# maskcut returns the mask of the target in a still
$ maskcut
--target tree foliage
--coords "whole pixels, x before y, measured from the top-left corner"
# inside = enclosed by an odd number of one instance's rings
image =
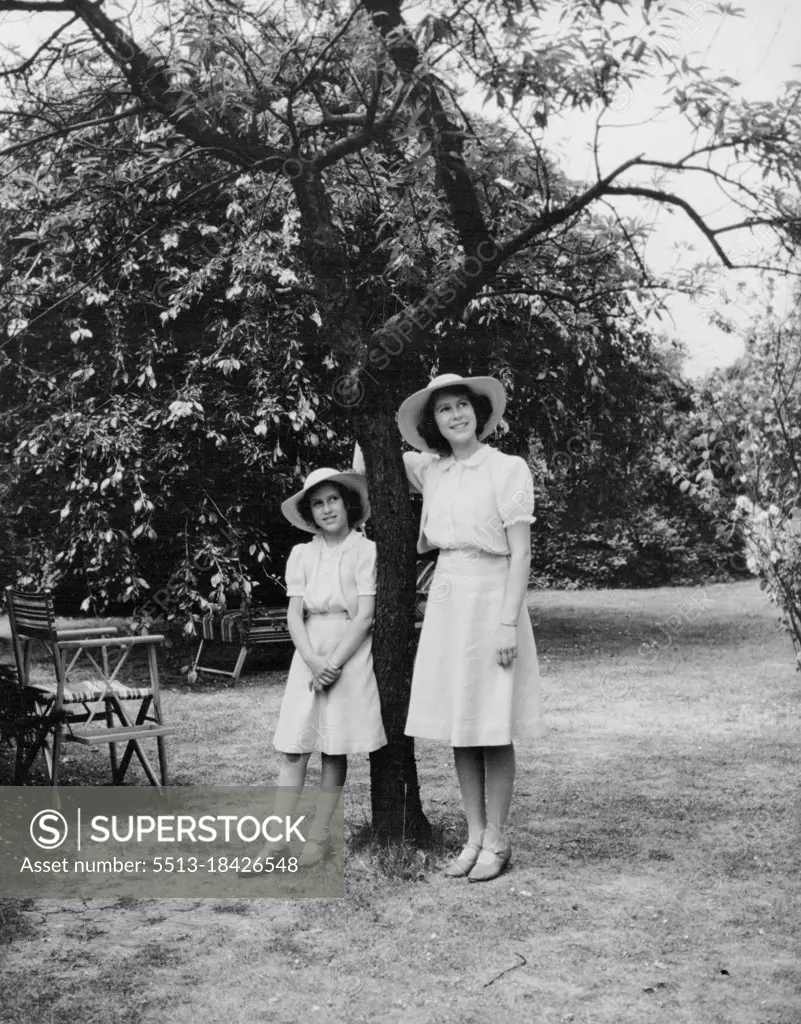
[[[200,157],[176,162],[171,147],[157,143],[144,159],[133,146],[137,135],[153,134],[141,123],[120,142],[120,124],[70,136],[57,154],[42,152],[36,174],[20,168],[3,190],[8,259],[5,294],[18,317],[36,311],[29,328],[15,332],[5,350],[7,386],[14,396],[2,421],[14,468],[3,504],[15,508],[29,538],[30,572],[39,583],[78,573],[95,602],[139,600],[159,585],[170,609],[221,605],[232,588],[250,591],[254,568],[270,556],[272,524],[264,505],[277,503],[300,464],[300,452],[317,447],[328,451],[335,433],[318,414],[320,399],[312,378],[324,369],[308,343],[309,314],[282,296],[293,274],[291,254],[294,231],[285,209],[233,181],[220,193],[219,166]]]
[[[695,583],[711,578],[730,578],[736,546],[716,536],[715,515],[699,497],[680,492],[674,483],[671,468],[684,441],[693,401],[692,388],[680,374],[676,351],[646,346],[626,377],[628,404],[618,403],[610,420],[592,410],[571,409],[572,433],[555,448],[548,449],[542,440],[550,435],[540,430],[532,458],[543,484],[537,503],[537,521],[533,528],[533,575],[539,587],[554,583],[573,586],[634,587]],[[548,402],[548,412],[561,411]]]
[[[676,465],[675,476],[683,491],[704,500],[717,516],[718,532],[723,538],[741,537],[748,569],[760,576],[762,585],[781,610],[783,622],[792,637],[799,667],[801,663],[801,396],[801,319],[797,311],[783,323],[774,317],[755,330],[748,340],[746,353],[730,371],[713,374],[703,385],[682,460]]]

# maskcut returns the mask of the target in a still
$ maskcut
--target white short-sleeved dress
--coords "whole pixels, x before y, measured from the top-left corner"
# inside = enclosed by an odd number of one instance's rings
[[[543,729],[538,661],[533,633],[525,600],[517,621],[517,656],[510,667],[497,664],[496,646],[509,566],[509,549],[505,530],[515,522],[533,522],[533,482],[526,461],[484,445],[465,461],[424,453],[408,453],[404,457],[410,484],[424,495],[418,551],[440,550],[430,590],[414,668],[406,734],[459,746],[503,746],[517,739],[542,735]]]
[[[348,754],[373,751],[386,744],[371,649],[371,639],[369,635],[342,668],[341,674],[332,687],[321,693],[308,690],[312,673],[299,653],[295,652],[290,668],[274,740],[275,749],[289,753],[319,752],[329,754]],[[319,534],[308,544],[297,545],[289,555],[286,573],[288,597],[302,597],[308,637],[314,650],[323,656],[332,651],[348,626],[359,597],[375,595],[375,543],[353,530],[338,547],[329,547]]]

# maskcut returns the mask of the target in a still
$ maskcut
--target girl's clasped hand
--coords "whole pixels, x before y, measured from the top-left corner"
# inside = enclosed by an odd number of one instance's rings
[[[341,674],[342,668],[330,660],[322,656],[316,656],[308,663],[313,675],[309,682],[309,690],[318,693],[324,693],[335,683]]]

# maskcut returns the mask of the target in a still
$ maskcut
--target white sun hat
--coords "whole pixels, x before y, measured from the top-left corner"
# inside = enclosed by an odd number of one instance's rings
[[[404,440],[413,447],[421,451],[438,454],[425,441],[419,431],[419,421],[424,408],[431,395],[438,390],[460,386],[465,386],[473,393],[482,395],[489,399],[492,407],[492,412],[482,431],[478,435],[478,440],[482,440],[493,432],[501,421],[506,404],[506,395],[502,383],[494,377],[489,376],[463,377],[457,374],[447,373],[433,378],[425,388],[414,393],[401,404],[397,414],[397,423]]]
[[[361,515],[354,528],[366,522],[371,513],[368,496],[366,479],[364,475],[353,471],[341,472],[331,468],[324,467],[313,470],[307,477],[301,490],[284,501],[281,506],[282,514],[297,528],[306,532],[317,533],[317,527],[306,521],[300,513],[299,506],[302,499],[312,489],[325,482],[338,483],[357,494],[361,504]]]

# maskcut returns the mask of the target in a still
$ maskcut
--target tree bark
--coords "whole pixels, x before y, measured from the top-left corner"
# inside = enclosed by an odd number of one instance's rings
[[[416,570],[416,524],[412,512],[395,415],[398,393],[375,389],[366,403],[354,416],[354,430],[364,453],[373,512],[371,531],[378,548],[377,611],[373,642],[373,655],[388,745],[371,755],[372,820],[375,835],[382,842],[408,841],[422,845],[430,840],[431,828],[422,810],[413,741],[404,734],[409,698],[415,633],[414,616]]]

